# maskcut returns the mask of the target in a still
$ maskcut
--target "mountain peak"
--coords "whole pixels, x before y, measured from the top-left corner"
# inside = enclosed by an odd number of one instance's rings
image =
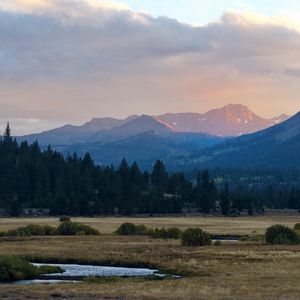
[[[235,111],[239,110],[240,111],[250,111],[250,108],[249,110],[248,106],[240,104],[228,104],[222,107],[222,109],[226,110]]]
[[[144,130],[152,130],[160,132],[165,131],[163,132],[173,131],[177,131],[174,127],[167,123],[159,119],[159,118],[144,114],[139,117],[125,124],[124,125],[124,126],[128,126],[134,124],[134,126],[138,125],[137,129]]]
[[[198,113],[187,113],[169,114],[162,115],[157,118],[173,127],[180,132],[198,132],[206,133],[217,136],[237,136],[258,131],[279,123],[286,119],[277,118],[276,121],[263,118],[251,111],[247,106],[240,104],[229,104],[219,108],[213,109],[203,114]]]

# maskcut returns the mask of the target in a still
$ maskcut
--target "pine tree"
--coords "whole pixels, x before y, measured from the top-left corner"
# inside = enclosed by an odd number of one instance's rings
[[[209,213],[211,209],[215,209],[215,205],[217,196],[217,193],[215,185],[213,181],[214,180],[210,180],[208,171],[207,170],[201,173],[199,171],[197,178],[197,184],[194,191],[194,200],[199,210],[205,213]]]
[[[222,214],[226,216],[230,215],[231,206],[231,202],[230,197],[229,186],[227,182],[221,192],[220,197],[220,202],[221,210]]]
[[[9,122],[7,122],[7,124],[4,134],[4,141],[5,143],[12,142],[11,131]]]
[[[151,179],[154,190],[155,189],[159,192],[163,193],[167,191],[168,183],[168,175],[165,169],[165,167],[162,161],[158,160],[155,164],[151,175]]]

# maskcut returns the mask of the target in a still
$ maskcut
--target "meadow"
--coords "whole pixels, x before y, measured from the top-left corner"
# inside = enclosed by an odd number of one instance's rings
[[[74,221],[79,221],[93,226],[101,232],[101,236],[82,236],[64,237],[60,236],[38,237],[12,237],[0,238],[0,254],[12,254],[34,260],[60,262],[73,262],[125,266],[146,266],[156,268],[169,273],[183,275],[180,279],[167,278],[163,280],[136,278],[104,280],[100,279],[87,282],[71,284],[22,286],[1,285],[0,292],[0,299],[140,299],[264,299],[299,299],[300,291],[300,245],[294,246],[275,246],[265,245],[262,241],[233,243],[225,242],[218,246],[194,247],[184,247],[176,240],[159,240],[143,236],[119,236],[112,234],[120,224],[128,221],[138,224],[143,224],[149,227],[178,227],[182,229],[189,227],[199,227],[215,234],[241,234],[252,235],[263,234],[268,226],[279,223],[287,225],[291,227],[300,220],[298,215],[280,215],[274,216],[234,218],[208,217],[199,217],[131,218],[73,218]],[[31,223],[54,225],[59,224],[57,218],[44,218],[18,219],[0,219],[0,231],[7,230]]]
[[[270,226],[276,224],[282,224],[291,227],[296,223],[300,221],[300,214],[273,214],[260,216],[246,217],[216,217],[212,216],[178,217],[102,217],[84,218],[82,217],[72,218],[73,221],[83,223],[95,227],[103,234],[110,234],[116,230],[123,222],[131,222],[135,224],[143,224],[151,228],[160,227],[164,227],[168,228],[173,227],[177,227],[183,229],[190,227],[199,227],[207,231],[212,234],[236,234],[240,235],[255,234],[264,234],[266,229]],[[26,225],[31,224],[35,224],[55,226],[59,224],[58,218],[50,217],[42,217],[40,218],[0,218],[0,231],[4,231]]]

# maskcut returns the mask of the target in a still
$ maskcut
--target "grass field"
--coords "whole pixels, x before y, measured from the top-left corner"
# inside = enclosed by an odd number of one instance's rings
[[[300,222],[300,215],[295,214],[293,215],[277,215],[267,216],[245,217],[234,218],[212,217],[174,217],[152,218],[127,218],[123,217],[119,218],[110,217],[94,218],[72,218],[73,221],[81,222],[92,226],[96,228],[103,234],[110,234],[117,229],[119,225],[125,222],[131,222],[137,224],[143,224],[149,227],[178,227],[182,229],[189,227],[199,227],[213,234],[262,234],[265,232],[266,228],[274,224],[282,224],[288,226],[293,227],[295,223]],[[0,218],[0,231],[16,228],[28,224],[38,224],[51,225],[55,226],[59,224],[58,218]]]
[[[185,274],[181,279],[150,280],[140,279],[122,279],[115,281],[99,281],[92,283],[86,283],[55,285],[20,286],[0,285],[0,299],[171,299],[248,299],[300,299],[300,246],[271,246],[256,242],[224,243],[220,246],[196,247],[187,248],[181,246],[179,241],[170,241],[156,240],[146,237],[120,237],[112,234],[119,224],[126,221],[130,221],[151,226],[177,226],[182,228],[194,226],[198,226],[212,233],[221,234],[250,234],[263,233],[269,225],[277,223],[285,224],[292,227],[300,219],[296,216],[272,216],[274,217],[234,218],[144,218],[101,218],[73,219],[95,226],[104,234],[100,236],[1,238],[0,243],[0,254],[12,254],[29,258],[66,262],[71,261],[90,263],[135,266],[151,266],[174,273]],[[48,218],[38,219],[0,219],[0,231],[29,223],[50,224],[55,225],[57,220]]]

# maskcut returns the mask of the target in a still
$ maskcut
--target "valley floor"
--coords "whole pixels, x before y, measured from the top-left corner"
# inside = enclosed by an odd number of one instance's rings
[[[246,299],[270,300],[275,299],[300,299],[300,246],[273,246],[265,245],[261,242],[250,242],[224,243],[219,246],[197,247],[182,247],[179,241],[171,241],[155,240],[148,237],[118,236],[112,234],[119,224],[129,221],[150,226],[167,227],[176,226],[182,228],[196,226],[216,234],[247,234],[251,235],[262,234],[268,226],[277,223],[293,226],[300,218],[296,216],[286,216],[231,218],[134,218],[85,218],[73,219],[97,227],[103,234],[99,236],[0,238],[0,254],[12,254],[36,260],[120,265],[125,266],[150,266],[174,274],[178,273],[184,276],[180,279],[166,279],[162,280],[140,279],[127,279],[97,280],[89,282],[70,284],[22,286],[0,285],[0,299],[183,299]],[[39,219],[0,219],[0,231],[30,223],[49,224],[56,225],[57,219],[47,218]]]

